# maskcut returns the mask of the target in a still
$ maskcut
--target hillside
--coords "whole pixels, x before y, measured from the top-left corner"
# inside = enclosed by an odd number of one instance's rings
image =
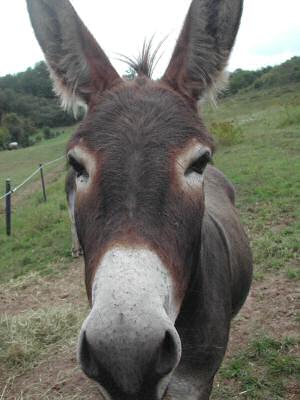
[[[33,146],[12,152],[8,151],[2,151],[0,154],[0,198],[3,191],[5,178],[10,178],[12,181],[14,186],[18,185],[38,167],[39,163],[44,163],[58,158],[64,154],[65,150],[65,144],[68,139],[76,127],[69,127],[64,129],[64,133],[57,137],[50,140],[43,141]]]
[[[277,66],[264,68],[256,71],[249,71],[238,69],[230,75],[229,86],[226,94],[229,96],[244,90],[279,88],[287,85],[300,83],[300,57],[295,57]]]
[[[15,75],[8,75],[0,78],[0,150],[7,148],[8,142],[18,142],[20,146],[25,147],[31,146],[40,140],[38,135],[42,128],[49,127],[59,127],[68,126],[74,124],[74,119],[72,115],[65,112],[60,107],[59,100],[55,97],[47,68],[45,62],[40,62],[33,68],[29,68],[24,72],[19,73]]]
[[[40,142],[43,137],[47,139],[52,135],[48,128],[69,126],[75,123],[73,116],[63,111],[60,106],[58,100],[53,93],[52,86],[47,68],[45,62],[41,62],[36,64],[34,68],[29,68],[24,72],[19,73],[15,75],[8,75],[0,78],[0,150],[7,149],[10,142],[18,142],[20,147],[28,147]],[[255,71],[250,71],[238,70],[231,74],[228,88],[222,96],[228,97],[244,91],[269,89],[292,85],[300,82],[300,57],[295,57],[279,66],[272,67],[268,67]]]
[[[25,71],[14,75],[7,75],[0,78],[0,122],[4,114],[13,112],[23,117],[30,118],[37,127],[46,126],[54,127],[68,125],[74,123],[73,117],[62,110],[60,106],[59,102],[52,89],[52,84],[46,64],[43,61],[36,64],[34,68],[29,68]]]

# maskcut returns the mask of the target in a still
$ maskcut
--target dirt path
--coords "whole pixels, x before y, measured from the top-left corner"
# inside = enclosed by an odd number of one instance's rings
[[[233,323],[230,343],[227,356],[229,358],[248,344],[251,338],[263,331],[279,339],[285,336],[296,337],[299,333],[299,324],[295,321],[300,309],[300,289],[298,284],[283,277],[269,275],[263,281],[255,282],[247,302],[242,311]],[[0,376],[0,400],[33,400],[42,399],[87,400],[102,399],[95,384],[89,381],[78,368],[76,360],[76,337],[70,344],[61,351],[41,361],[32,369],[18,376]],[[65,274],[58,278],[47,279],[36,277],[31,277],[21,283],[5,288],[0,288],[0,313],[10,316],[22,314],[30,309],[35,310],[45,306],[50,307],[75,305],[84,309],[87,307],[87,303],[83,283],[83,274],[81,262],[77,261]],[[300,388],[297,382],[287,395],[286,399],[293,400],[300,398]]]
[[[281,276],[268,275],[263,281],[258,282],[254,282],[251,292],[242,310],[233,323],[230,345],[231,351],[235,351],[252,337],[254,332],[258,332],[265,331],[270,334],[275,338],[279,339],[286,335],[292,337],[299,335],[299,325],[296,320],[297,315],[300,310],[300,288],[299,283],[287,279]]]

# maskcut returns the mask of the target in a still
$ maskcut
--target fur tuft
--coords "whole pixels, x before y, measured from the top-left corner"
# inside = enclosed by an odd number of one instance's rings
[[[72,112],[75,119],[77,119],[79,113],[79,109],[83,108],[83,109],[87,110],[87,106],[85,102],[76,94],[77,84],[78,84],[76,80],[72,88],[67,87],[47,63],[50,76],[53,82],[53,87],[54,91],[61,101],[61,105],[63,109],[67,111]]]
[[[217,103],[218,99],[226,89],[228,84],[229,78],[229,73],[227,70],[223,70],[219,75],[219,76],[215,82],[213,80],[210,87],[207,87],[206,92],[204,92],[204,96],[202,100],[207,101],[213,105],[213,106],[217,106]]]
[[[126,63],[138,76],[145,76],[151,79],[158,63],[160,61],[161,55],[158,54],[165,40],[164,38],[153,51],[153,41],[154,37],[152,37],[148,43],[145,39],[142,48],[138,56],[133,58],[122,55],[119,60]]]

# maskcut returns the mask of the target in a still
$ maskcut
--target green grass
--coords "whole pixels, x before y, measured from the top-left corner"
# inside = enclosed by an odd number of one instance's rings
[[[210,130],[218,144],[226,146],[228,146],[236,144],[242,142],[242,131],[240,127],[233,121],[223,121],[219,122],[212,122],[211,125]]]
[[[243,395],[244,399],[266,400],[264,399],[281,400],[285,398],[286,389],[292,379],[300,383],[300,359],[298,354],[300,341],[292,338],[286,337],[279,341],[269,336],[261,334],[249,344],[247,348],[241,351],[223,365],[220,371],[220,376],[223,382],[231,383],[231,385],[221,385],[221,387],[215,389],[213,399],[218,399],[221,394],[223,400],[235,398],[237,394],[235,390],[237,386]]]
[[[4,282],[10,279],[18,277],[34,271],[44,274],[55,273],[70,263],[70,225],[64,191],[64,179],[65,173],[64,162],[63,160],[44,169],[48,202],[43,203],[40,185],[32,187],[34,180],[40,180],[39,174],[31,181],[13,195],[12,237],[7,237],[5,231],[4,200],[0,206],[0,282]],[[36,169],[39,163],[53,160],[64,154],[66,142],[75,128],[64,128],[65,133],[55,138],[42,142],[35,146],[15,151],[8,151],[0,152],[0,182],[3,181],[3,191],[0,190],[1,195],[4,191],[4,178],[10,177],[14,186],[22,181]],[[49,172],[52,176],[49,182]]]
[[[234,183],[237,193],[237,203],[242,219],[250,238],[254,257],[256,279],[262,279],[270,274],[282,274],[291,280],[300,280],[300,117],[300,86],[293,89],[285,88],[246,93],[220,101],[218,109],[206,107],[205,116],[209,126],[213,121],[221,126],[227,121],[231,121],[241,128],[243,134],[241,142],[223,147],[219,140],[218,150],[215,157],[215,162]],[[292,339],[286,337],[278,340],[270,336],[257,334],[256,338],[245,348],[224,363],[220,371],[218,384],[214,388],[213,400],[245,399],[266,400],[282,400],[288,398],[289,387],[300,386],[300,366],[299,349],[300,337]]]
[[[300,225],[300,120],[297,124],[293,118],[287,126],[286,108],[288,104],[290,112],[298,115],[300,108],[300,86],[292,92],[287,88],[247,93],[222,100],[216,110],[208,106],[205,111],[205,118],[209,125],[213,123],[222,126],[223,122],[229,120],[241,127],[244,136],[240,143],[230,146],[219,146],[215,159],[215,163],[233,182],[237,191],[237,203],[243,222],[248,228],[253,250],[257,277],[268,271],[283,271],[295,280],[295,273],[289,272],[289,263],[300,262],[300,243],[299,239]],[[283,121],[285,128],[281,127]]]
[[[283,107],[283,111],[284,115],[278,125],[279,128],[284,128],[288,127],[292,125],[299,125],[300,123],[300,112],[299,107],[296,107],[287,105]]]
[[[17,205],[14,210],[12,224],[12,229],[13,233],[11,237],[7,237],[5,233],[4,215],[0,215],[0,282],[21,276],[33,271],[45,274],[54,273],[61,270],[71,262],[70,250],[71,246],[70,233],[70,225],[64,192],[64,173],[60,173],[54,183],[47,188],[48,202],[43,203],[41,193],[34,193]]]
[[[71,127],[72,128],[63,128],[65,133],[53,139],[45,141],[45,140],[34,146],[23,149],[20,149],[16,151],[0,151],[0,197],[5,191],[5,179],[10,178],[13,186],[15,187],[28,177],[33,171],[37,169],[40,163],[44,163],[55,159],[63,155],[65,151],[65,145],[68,139],[75,128]],[[56,167],[55,165],[47,167],[47,172]],[[36,179],[38,179],[37,175]]]

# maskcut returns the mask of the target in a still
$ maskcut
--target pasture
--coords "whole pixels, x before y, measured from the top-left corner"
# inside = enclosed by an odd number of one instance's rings
[[[295,85],[261,91],[249,91],[221,100],[218,109],[205,105],[205,116],[207,124],[216,135],[220,144],[214,159],[216,165],[234,182],[237,192],[237,204],[251,240],[254,257],[255,277],[251,294],[243,310],[233,323],[229,351],[216,380],[212,400],[242,399],[271,400],[297,400],[300,395],[300,235],[300,88]],[[39,399],[90,400],[98,398],[97,388],[80,372],[76,362],[76,347],[77,335],[87,309],[87,302],[83,285],[83,273],[81,261],[73,261],[70,256],[70,232],[64,192],[64,164],[52,169],[47,176],[49,202],[43,204],[38,182],[31,183],[24,192],[17,193],[14,202],[13,237],[5,237],[3,207],[0,211],[0,399]],[[68,133],[60,137],[25,150],[0,153],[0,177],[2,182],[8,175],[17,183],[34,170],[38,163],[61,156]]]

